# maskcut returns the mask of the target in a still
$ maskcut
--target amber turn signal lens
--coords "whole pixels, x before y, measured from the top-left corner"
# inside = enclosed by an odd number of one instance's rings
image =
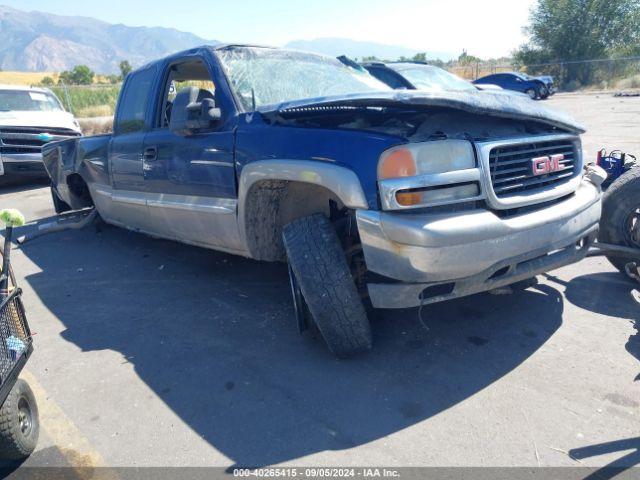
[[[400,148],[389,153],[382,161],[379,173],[379,179],[396,178],[414,176],[416,173],[416,165],[412,154],[408,149]]]
[[[422,203],[422,197],[421,193],[417,193],[397,192],[396,197],[397,203],[403,206],[410,206],[417,205]]]

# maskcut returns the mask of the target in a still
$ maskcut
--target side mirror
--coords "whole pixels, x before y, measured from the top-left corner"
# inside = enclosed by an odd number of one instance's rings
[[[216,107],[212,94],[207,90],[199,89],[195,87],[187,87],[180,91],[175,97],[172,108],[169,129],[175,133],[182,136],[187,136],[192,135],[198,131],[210,128],[220,121],[222,117],[220,109]]]

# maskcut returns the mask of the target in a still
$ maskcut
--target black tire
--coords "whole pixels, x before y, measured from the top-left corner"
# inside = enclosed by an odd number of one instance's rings
[[[369,321],[348,267],[343,249],[335,231],[327,218],[320,213],[293,221],[283,228],[283,241],[290,265],[301,289],[304,299],[315,324],[320,331],[330,351],[339,358],[348,357],[370,349],[372,345],[372,336]]]
[[[39,426],[38,409],[34,395],[28,384],[23,379],[18,379],[4,403],[0,409],[0,458],[6,460],[21,460],[27,457],[35,450],[39,435]]]
[[[617,179],[611,184],[603,196],[602,213],[600,224],[599,240],[603,242],[630,247],[640,248],[640,238],[632,236],[631,225],[640,230],[636,223],[629,224],[635,214],[635,223],[640,221],[640,168],[632,168]],[[623,257],[610,254],[606,257],[621,272],[625,273],[625,264],[632,260],[627,257]]]
[[[526,94],[533,100],[537,99],[539,95],[537,91],[535,89],[531,88],[525,91],[525,95]]]
[[[302,334],[307,330],[315,326],[314,322],[302,293],[301,287],[293,270],[290,264],[288,264],[289,279],[297,325],[299,333]]]
[[[67,203],[60,199],[52,186],[50,188],[51,192],[52,200],[55,212],[59,214],[66,212],[71,211],[71,207]]]

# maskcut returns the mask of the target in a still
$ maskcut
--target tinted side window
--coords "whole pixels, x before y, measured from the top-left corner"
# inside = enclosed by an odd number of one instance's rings
[[[204,98],[211,98],[215,99],[215,86],[203,59],[198,57],[179,61],[169,66],[163,87],[160,92],[162,96],[160,100],[161,109],[159,113],[159,117],[154,121],[154,127],[159,127],[163,128],[169,126],[175,97],[182,90],[187,87],[197,87],[200,91],[200,95]]]
[[[138,72],[134,72],[128,75],[123,94],[119,101],[118,113],[115,128],[116,132],[120,134],[136,132],[143,130],[146,110],[155,74],[155,68],[149,68]]]
[[[500,80],[499,75],[489,75],[491,76],[487,76],[479,80],[484,83],[488,83],[492,81],[498,81]]]
[[[392,88],[396,89],[404,87],[406,88],[406,85],[398,78],[396,74],[385,69],[381,68],[372,68],[368,70],[374,77],[383,82]]]

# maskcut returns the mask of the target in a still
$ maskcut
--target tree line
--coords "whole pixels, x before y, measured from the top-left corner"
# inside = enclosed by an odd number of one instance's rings
[[[77,65],[70,70],[64,71],[59,74],[57,84],[60,85],[89,85],[93,84],[96,74],[87,65]],[[106,76],[107,81],[112,84],[116,84],[124,80],[127,74],[131,72],[132,67],[127,60],[124,60],[119,63],[120,75],[113,74]],[[46,76],[39,82],[44,86],[54,86],[56,83],[52,77]]]
[[[632,73],[637,70],[637,65],[632,65],[628,62],[589,62],[593,60],[629,58],[640,55],[640,0],[537,0],[530,14],[529,24],[524,31],[530,36],[530,40],[514,52],[514,63],[525,67],[532,73],[537,73],[542,70],[552,70],[563,84],[587,85],[614,76],[625,76],[625,66]]]

